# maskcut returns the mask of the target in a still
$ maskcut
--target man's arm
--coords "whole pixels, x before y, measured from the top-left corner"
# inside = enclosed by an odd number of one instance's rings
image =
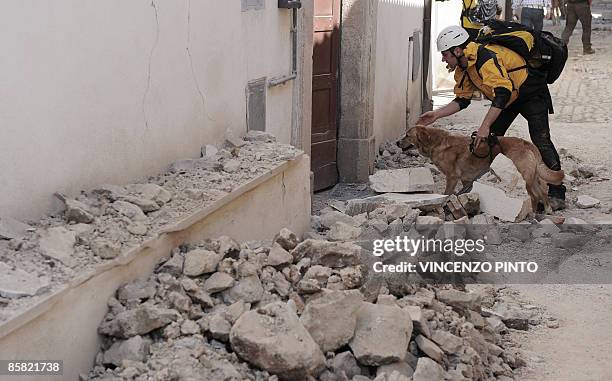
[[[431,124],[440,118],[452,115],[456,113],[462,109],[462,108],[458,102],[454,100],[440,109],[434,111],[430,111],[422,114],[415,124],[420,125],[427,125]]]
[[[498,118],[502,111],[502,109],[492,105],[489,109],[483,120],[479,129],[478,128],[475,144],[476,142],[476,148],[478,148],[479,144],[487,138],[490,132],[490,128],[497,118]]]

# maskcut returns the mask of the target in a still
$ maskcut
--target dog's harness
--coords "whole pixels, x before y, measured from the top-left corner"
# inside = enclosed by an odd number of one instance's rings
[[[485,158],[488,156],[490,164],[493,160],[493,149],[495,145],[500,145],[501,150],[501,146],[499,143],[498,136],[493,133],[489,133],[486,139],[487,144],[488,148],[488,154],[483,156],[479,156],[476,152],[476,146],[475,141],[477,136],[477,132],[475,130],[471,135],[471,141],[469,145],[469,150],[472,154],[478,158]]]

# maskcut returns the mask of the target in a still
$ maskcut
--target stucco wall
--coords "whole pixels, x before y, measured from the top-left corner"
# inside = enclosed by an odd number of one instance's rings
[[[46,1],[24,0],[8,0],[0,14],[0,131],[0,212],[19,218],[33,218],[57,206],[51,195],[56,190],[71,194],[100,183],[123,183],[163,170],[168,163],[182,157],[197,157],[202,144],[222,143],[227,130],[239,136],[246,132],[245,88],[248,81],[256,78],[281,76],[290,73],[290,11],[277,9],[277,0],[266,0],[265,9],[241,12],[241,1],[143,0],[122,1],[66,0]],[[291,140],[292,82],[267,90],[266,129],[283,142]]]
[[[375,84],[374,117],[374,134],[377,147],[386,141],[398,139],[405,134],[407,105],[416,112],[420,111],[420,99],[421,75],[414,82],[410,77],[412,54],[411,44],[409,39],[416,30],[420,31],[420,44],[422,44],[423,1],[415,0],[379,0],[378,7],[376,45]]]

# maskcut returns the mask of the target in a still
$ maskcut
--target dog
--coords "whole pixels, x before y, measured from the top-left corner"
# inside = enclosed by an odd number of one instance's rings
[[[493,145],[489,156],[489,146],[485,143],[481,143],[474,153],[470,152],[469,148],[471,137],[452,134],[442,129],[417,125],[407,131],[406,136],[398,142],[398,146],[404,150],[414,144],[421,154],[431,159],[433,163],[446,177],[445,194],[450,195],[460,180],[464,187],[470,186],[477,177],[485,172],[490,166],[490,161],[501,153],[511,159],[526,183],[526,189],[530,197],[533,211],[537,212],[538,202],[542,203],[545,213],[551,214],[552,210],[548,197],[548,183],[559,185],[563,182],[564,174],[563,170],[555,171],[550,169],[543,163],[541,155],[535,145],[523,139],[512,137],[498,137],[499,144]]]

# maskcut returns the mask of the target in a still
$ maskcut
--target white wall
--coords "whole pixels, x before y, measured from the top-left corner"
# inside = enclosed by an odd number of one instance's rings
[[[249,80],[265,76],[269,78],[286,74],[290,72],[290,11],[277,9],[277,0],[266,0],[265,10],[241,12],[240,0],[54,0],[5,0],[0,20],[0,213],[18,218],[34,218],[56,205],[51,194],[57,191],[72,194],[100,183],[123,183],[163,170],[168,163],[182,157],[197,157],[202,144],[216,144],[223,141],[227,129],[238,136],[246,132],[245,86]],[[291,129],[292,81],[285,85],[269,89],[267,95],[267,130],[284,142],[290,142]]]
[[[379,0],[376,43],[375,84],[374,117],[374,133],[377,146],[387,141],[398,139],[405,134],[406,126],[406,114],[407,102],[415,109],[420,102],[420,93],[421,82],[420,77],[415,81],[409,81],[412,52],[409,48],[410,44],[409,39],[413,34],[415,30],[420,30],[420,42],[422,43],[423,0]],[[412,102],[406,99],[412,97]]]

